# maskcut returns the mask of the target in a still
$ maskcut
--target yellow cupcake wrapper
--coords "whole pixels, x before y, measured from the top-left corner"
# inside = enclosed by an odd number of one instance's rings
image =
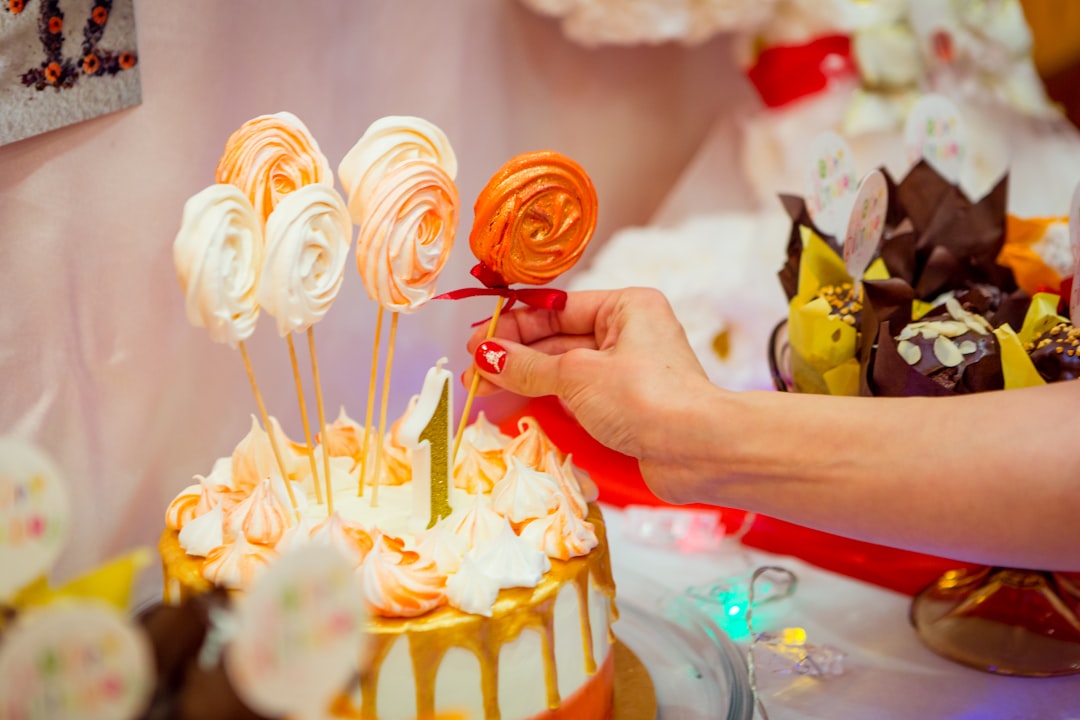
[[[96,599],[104,601],[125,613],[129,608],[133,586],[138,573],[152,563],[152,552],[146,548],[139,548],[111,560],[56,588],[51,588],[45,576],[40,577],[19,591],[12,600],[12,605],[19,609],[48,605],[60,599]]]
[[[818,296],[822,287],[853,282],[841,258],[826,242],[810,229],[804,226],[800,230],[803,241],[803,249],[800,262],[798,292],[789,305],[789,339],[792,355],[792,374],[795,386],[799,392],[841,395],[858,395],[858,329],[831,315],[828,303]],[[889,277],[883,261],[876,259],[864,275],[864,279],[883,279]]]
[[[1005,389],[1014,389],[1047,384],[1035,368],[1024,346],[1058,323],[1069,321],[1057,313],[1059,296],[1049,293],[1038,293],[1032,299],[1019,334],[1006,324],[998,328],[994,332],[999,342]]]

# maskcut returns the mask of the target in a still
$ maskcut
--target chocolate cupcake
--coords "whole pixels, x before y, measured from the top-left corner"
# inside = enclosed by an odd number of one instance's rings
[[[245,705],[233,688],[224,669],[223,653],[227,651],[220,643],[220,639],[210,640],[215,613],[227,613],[231,604],[225,589],[217,588],[210,592],[189,598],[179,605],[157,604],[140,613],[137,619],[145,630],[153,651],[157,673],[157,683],[151,703],[138,720],[269,720]]]
[[[1031,360],[1038,374],[1047,382],[1071,380],[1080,377],[1080,329],[1067,322],[1060,322],[1038,336],[1031,342],[1026,344],[1024,349],[1029,353]]]
[[[835,318],[849,325],[858,328],[862,310],[862,300],[861,293],[856,293],[853,283],[846,282],[838,284],[824,286],[820,289],[817,297],[825,300],[830,309],[828,317]]]
[[[997,353],[997,343],[990,324],[983,316],[965,310],[955,298],[949,298],[945,304],[945,312],[936,311],[929,316],[906,325],[895,338],[897,352],[912,368],[948,391],[956,391],[963,386],[963,377],[967,368],[988,356]]]

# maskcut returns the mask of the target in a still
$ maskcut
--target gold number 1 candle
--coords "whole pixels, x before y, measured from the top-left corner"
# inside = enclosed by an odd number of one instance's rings
[[[413,409],[404,420],[401,431],[401,442],[412,451],[413,519],[427,528],[433,527],[438,520],[450,514],[449,489],[451,467],[450,448],[452,433],[450,410],[453,404],[453,385],[451,373],[445,369],[446,358],[442,358],[427,373],[420,395]]]

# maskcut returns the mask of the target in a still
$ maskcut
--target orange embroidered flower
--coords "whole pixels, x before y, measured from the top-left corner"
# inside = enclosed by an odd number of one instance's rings
[[[53,62],[46,66],[44,73],[46,81],[52,84],[58,83],[61,73],[61,67],[59,63]]]
[[[125,52],[120,54],[118,61],[121,68],[125,69],[129,69],[136,64],[136,57],[134,53],[129,52]]]
[[[99,25],[104,25],[108,18],[108,10],[102,6],[96,6],[92,12],[92,18],[93,22]]]
[[[84,57],[82,65],[83,71],[86,74],[91,75],[97,72],[100,67],[100,62],[98,57],[94,54],[89,54]]]
[[[25,6],[24,0],[8,0],[8,7],[10,12],[14,14],[18,14],[22,12]]]
[[[48,31],[53,34],[57,34],[61,32],[63,28],[63,18],[60,16],[51,16],[48,21]]]

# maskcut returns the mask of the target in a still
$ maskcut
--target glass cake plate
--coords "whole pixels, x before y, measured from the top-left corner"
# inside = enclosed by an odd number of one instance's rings
[[[751,720],[753,713],[753,704],[744,655],[719,627],[691,603],[672,596],[664,587],[619,567],[617,578],[619,619],[613,626],[615,635],[637,656],[648,671],[655,688],[658,711],[657,720]]]

